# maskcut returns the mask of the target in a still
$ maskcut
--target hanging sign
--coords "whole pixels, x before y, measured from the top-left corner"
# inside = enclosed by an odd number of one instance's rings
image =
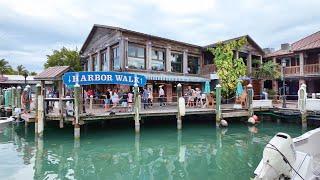
[[[99,84],[115,84],[128,85],[132,86],[136,83],[140,86],[144,86],[146,83],[146,77],[142,75],[128,73],[122,72],[68,72],[63,75],[63,82],[68,86],[72,86],[76,84],[82,85]]]

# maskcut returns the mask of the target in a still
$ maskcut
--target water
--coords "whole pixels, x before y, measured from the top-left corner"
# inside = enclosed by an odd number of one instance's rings
[[[24,127],[6,128],[0,135],[0,179],[87,179],[91,180],[98,179],[175,179],[248,179],[253,176],[253,172],[262,157],[262,152],[265,145],[278,131],[286,132],[295,137],[304,132],[299,125],[286,123],[278,124],[274,122],[264,122],[255,128],[250,128],[244,123],[233,121],[227,129],[216,129],[214,123],[210,121],[184,122],[182,131],[177,132],[175,122],[165,123],[160,123],[153,121],[148,121],[142,127],[140,135],[135,135],[133,127],[127,124],[115,125],[108,125],[104,128],[93,127],[83,128],[80,142],[73,141],[73,130],[71,126],[60,130],[55,126],[46,127],[44,140],[35,140],[32,126],[26,132]]]

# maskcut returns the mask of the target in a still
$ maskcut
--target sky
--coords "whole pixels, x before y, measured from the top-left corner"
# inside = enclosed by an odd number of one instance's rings
[[[247,34],[251,36],[262,48],[271,47],[278,49],[281,43],[291,43],[320,30],[320,15],[319,10],[320,4],[319,0],[223,0],[0,0],[0,59],[5,58],[14,68],[21,63],[30,71],[41,72],[46,61],[46,55],[50,55],[54,49],[59,49],[64,46],[73,49],[80,49],[94,24],[100,24],[120,27],[198,45],[207,45],[212,43]]]

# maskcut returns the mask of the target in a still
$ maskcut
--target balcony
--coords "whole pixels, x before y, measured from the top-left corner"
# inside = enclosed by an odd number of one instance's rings
[[[304,65],[304,74],[311,75],[319,75],[320,73],[320,64],[307,64],[309,65]]]
[[[285,74],[291,76],[289,75],[294,76],[299,76],[300,74],[300,66],[287,66],[289,67],[285,67],[284,72]]]
[[[303,75],[320,75],[320,64],[306,64],[308,65],[304,65],[303,70]],[[300,76],[300,66],[288,66],[290,67],[286,67],[284,71],[287,76]]]
[[[216,72],[216,68],[214,64],[209,64],[202,66],[201,71],[202,75],[214,74],[212,73]]]

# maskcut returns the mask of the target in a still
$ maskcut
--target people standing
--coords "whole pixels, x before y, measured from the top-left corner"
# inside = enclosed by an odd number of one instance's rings
[[[165,93],[162,87],[163,86],[159,86],[159,98],[160,106],[164,106],[164,99]]]
[[[128,111],[131,112],[132,112],[133,98],[133,93],[130,91],[129,90],[128,97]]]
[[[153,93],[150,87],[148,90],[148,106],[151,107],[152,107],[153,103]]]
[[[148,99],[149,93],[147,89],[145,88],[144,87],[142,96],[144,107],[145,110],[148,106]]]

